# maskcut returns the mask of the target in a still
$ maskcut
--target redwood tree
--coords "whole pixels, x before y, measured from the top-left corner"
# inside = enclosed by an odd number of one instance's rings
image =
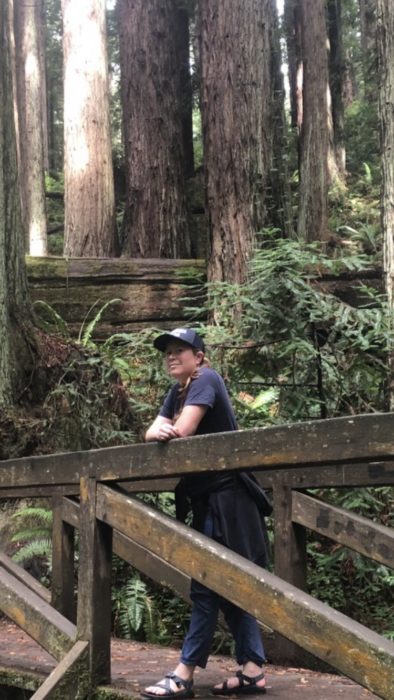
[[[265,212],[264,205],[267,175],[271,164],[271,42],[270,23],[272,8],[270,0],[201,0],[199,5],[201,26],[201,98],[205,170],[209,232],[208,276],[211,281],[229,281],[242,282],[246,274],[247,262],[255,241],[255,232],[262,227]]]
[[[0,408],[4,409],[13,403],[20,379],[22,369],[27,362],[25,334],[30,312],[28,301],[26,277],[24,262],[24,245],[20,211],[20,200],[17,173],[17,163],[13,103],[13,91],[11,73],[10,38],[10,27],[8,13],[8,2],[1,2],[0,7]]]
[[[300,178],[298,224],[298,236],[308,241],[324,239],[326,235],[327,219],[327,198],[328,178],[327,165],[328,143],[328,113],[327,96],[328,80],[327,37],[325,17],[325,0],[299,0],[301,12],[302,32],[303,86],[303,115],[300,139]]]
[[[392,0],[377,0],[377,30],[380,84],[379,89],[379,110],[381,130],[382,195],[381,204],[383,237],[384,241],[384,268],[389,306],[390,320],[392,333],[394,329],[394,190],[394,8]],[[390,385],[390,408],[394,411],[394,348],[392,344],[390,355],[391,378]]]
[[[342,4],[341,0],[328,0],[327,4],[328,16],[329,58],[329,79],[331,102],[332,126],[332,140],[333,158],[335,166],[334,177],[331,173],[331,181],[335,180],[335,175],[341,179],[344,179],[346,171],[346,163],[345,136],[344,132],[345,124],[343,95],[344,91],[344,81],[346,76],[343,45],[342,28]]]
[[[184,104],[185,94],[182,90],[185,75],[184,42],[180,40],[179,34],[185,31],[185,12],[179,12],[176,0],[118,0],[118,13],[120,44],[121,82],[127,183],[126,206],[123,231],[123,255],[137,257],[188,257],[190,252],[185,195],[185,122]]]
[[[29,0],[29,2],[14,2],[15,22],[15,31],[17,94],[19,129],[20,177],[21,189],[23,223],[26,239],[26,249],[31,255],[42,256],[47,255],[47,239],[45,197],[43,124],[45,115],[42,98],[43,84],[42,42],[43,38],[41,27],[43,4],[42,0]]]
[[[117,254],[114,187],[109,112],[109,95],[105,21],[105,0],[62,0],[63,23],[64,77],[64,122],[65,238],[64,251],[67,256],[88,257],[111,257]]]

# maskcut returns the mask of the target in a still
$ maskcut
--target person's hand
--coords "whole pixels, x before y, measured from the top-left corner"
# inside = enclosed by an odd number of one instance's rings
[[[179,438],[180,434],[174,426],[170,424],[164,424],[158,428],[157,433],[157,440],[165,442],[175,438]]]

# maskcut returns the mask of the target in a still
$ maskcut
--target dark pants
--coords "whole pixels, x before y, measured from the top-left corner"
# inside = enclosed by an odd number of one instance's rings
[[[192,614],[189,629],[182,646],[181,661],[186,665],[196,665],[205,668],[210,652],[217,621],[219,609],[223,611],[227,623],[234,638],[237,663],[243,665],[248,661],[252,661],[261,667],[265,660],[265,656],[260,631],[255,618],[201,584],[193,580],[191,587],[191,596],[193,603]]]
[[[237,664],[244,665],[247,661],[251,661],[262,667],[265,660],[265,655],[259,628],[254,617],[196,581],[192,579],[191,588],[191,597],[193,604],[190,626],[184,641],[181,654],[181,662],[187,665],[195,665],[205,668],[210,652],[218,617],[219,609],[223,612],[225,619],[234,638]],[[208,515],[204,527],[204,534],[210,536],[212,532],[212,521]]]

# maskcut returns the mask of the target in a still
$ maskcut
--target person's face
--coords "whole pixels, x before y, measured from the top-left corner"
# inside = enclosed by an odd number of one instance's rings
[[[204,356],[201,351],[196,351],[190,346],[180,341],[175,340],[169,342],[164,353],[165,363],[166,369],[170,376],[183,383],[190,377],[201,364]]]

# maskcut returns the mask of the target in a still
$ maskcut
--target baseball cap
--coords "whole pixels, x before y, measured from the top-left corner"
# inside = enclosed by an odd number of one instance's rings
[[[205,345],[201,337],[194,330],[185,328],[178,328],[171,331],[164,333],[156,338],[153,344],[155,348],[163,352],[164,352],[168,343],[173,339],[177,339],[185,343],[198,350],[205,352]]]

